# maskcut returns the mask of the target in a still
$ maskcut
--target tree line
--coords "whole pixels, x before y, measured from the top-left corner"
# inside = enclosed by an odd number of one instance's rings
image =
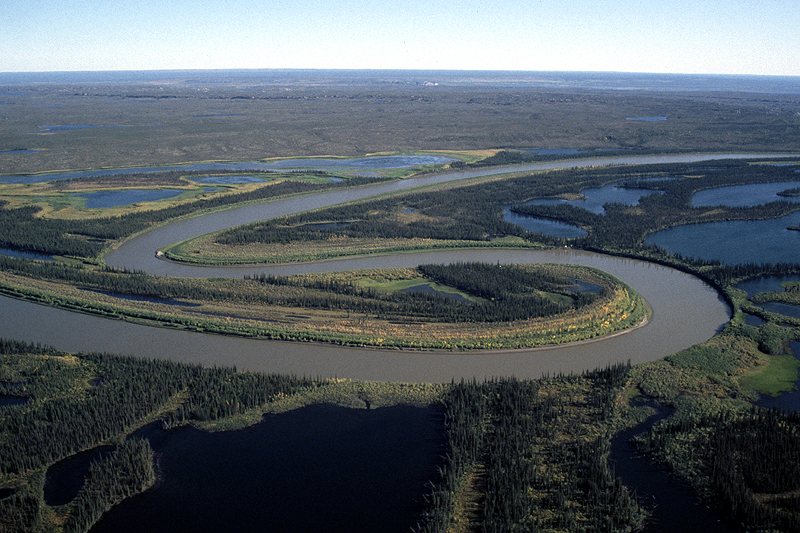
[[[647,437],[646,449],[657,454],[670,454],[669,449],[689,439],[696,458],[699,456],[715,502],[725,514],[749,530],[768,531],[800,531],[800,413],[754,407],[750,413],[738,414],[726,412],[682,419],[677,421],[666,420],[652,429]]]
[[[296,306],[315,309],[336,309],[368,314],[381,318],[411,317],[448,322],[497,322],[551,316],[591,304],[600,294],[576,291],[571,279],[558,279],[529,268],[474,263],[448,265],[424,265],[419,268],[421,273],[433,280],[481,298],[478,303],[456,301],[434,293],[383,291],[360,287],[352,283],[301,277],[281,277],[260,275],[242,280],[229,280],[216,283],[202,280],[164,278],[137,272],[122,271],[108,267],[98,269],[58,262],[32,261],[0,256],[0,266],[3,270],[36,278],[65,282],[81,288],[94,290],[116,296],[136,296],[160,301],[177,300],[229,301],[258,305]],[[557,293],[564,298],[557,300],[541,295],[542,291]]]
[[[0,394],[22,395],[30,399],[26,405],[3,410],[0,417],[0,473],[18,473],[35,469],[108,439],[158,410],[178,392],[188,391],[188,398],[177,411],[168,414],[169,421],[212,420],[242,412],[266,403],[272,398],[314,385],[314,380],[283,375],[239,373],[233,368],[204,368],[199,366],[160,360],[150,360],[96,353],[79,354],[80,367],[71,372],[89,372],[96,384],[83,389],[77,398],[64,393],[74,386],[69,377],[69,365],[59,364],[59,360],[69,354],[50,350],[51,361],[35,367],[24,381],[0,381]],[[5,339],[0,345],[3,364],[13,368],[28,354],[36,352],[37,346]],[[68,378],[57,375],[66,369]]]
[[[570,531],[631,531],[640,527],[644,514],[633,495],[610,470],[607,459],[610,435],[601,428],[614,412],[614,401],[627,376],[629,366],[618,365],[579,376],[564,376],[532,381],[503,379],[480,383],[475,381],[453,384],[444,400],[447,425],[448,454],[441,480],[429,496],[429,507],[416,531],[434,533],[451,531],[466,485],[484,487],[478,497],[479,509],[470,526],[477,530],[492,532],[561,530]],[[596,426],[589,428],[581,416],[589,417]]]

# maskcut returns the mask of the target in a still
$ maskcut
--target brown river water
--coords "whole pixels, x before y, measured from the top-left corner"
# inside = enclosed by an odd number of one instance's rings
[[[141,325],[82,314],[0,297],[0,333],[2,337],[44,343],[68,351],[99,351],[253,370],[327,378],[332,377],[382,381],[419,382],[447,382],[454,379],[511,376],[533,378],[560,373],[581,372],[619,362],[640,363],[658,359],[711,338],[729,319],[729,309],[716,292],[697,278],[669,268],[640,261],[568,249],[540,251],[491,249],[438,251],[353,258],[300,264],[217,267],[185,266],[155,258],[156,251],[178,241],[236,225],[425,184],[505,172],[616,164],[694,162],[735,157],[777,157],[777,154],[685,155],[597,158],[433,175],[349,190],[324,193],[236,208],[200,217],[174,222],[137,236],[107,255],[107,264],[170,277],[241,277],[262,272],[275,275],[407,266],[436,262],[477,261],[508,263],[569,263],[597,267],[623,280],[646,299],[654,314],[648,325],[621,334],[588,342],[534,349],[490,352],[430,352],[346,347],[314,343],[283,342],[205,334]]]

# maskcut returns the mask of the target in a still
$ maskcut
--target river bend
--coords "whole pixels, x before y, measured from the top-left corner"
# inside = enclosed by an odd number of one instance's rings
[[[777,154],[691,155],[636,157],[606,157],[431,175],[343,191],[327,192],[245,206],[166,224],[129,240],[105,257],[108,265],[146,271],[154,275],[177,277],[237,277],[261,273],[277,275],[407,266],[436,262],[475,261],[510,263],[569,263],[597,267],[623,280],[643,296],[653,309],[653,318],[645,327],[594,341],[544,348],[490,352],[425,352],[346,347],[314,343],[285,342],[211,335],[142,325],[81,314],[2,297],[0,303],[4,316],[0,324],[0,336],[47,344],[66,351],[101,351],[219,366],[235,366],[241,370],[264,371],[326,378],[331,377],[381,381],[422,382],[446,382],[451,380],[511,376],[533,378],[559,373],[582,372],[618,362],[640,363],[658,359],[711,338],[729,319],[729,309],[716,292],[697,278],[669,268],[641,261],[566,249],[541,251],[488,249],[436,251],[350,258],[302,264],[213,267],[183,265],[157,259],[154,252],[176,242],[228,227],[432,183],[510,172],[621,164],[695,162],[727,158],[781,157]]]

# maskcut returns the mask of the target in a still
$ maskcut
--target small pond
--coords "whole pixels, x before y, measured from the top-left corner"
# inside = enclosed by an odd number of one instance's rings
[[[212,184],[233,184],[254,183],[265,182],[265,177],[246,176],[214,176],[199,178],[191,178],[195,183]]]
[[[86,208],[92,209],[99,208],[107,208],[123,206],[139,202],[150,202],[175,197],[187,192],[185,190],[171,189],[141,189],[136,190],[101,191],[90,193],[74,194],[73,196],[86,199]]]
[[[777,193],[790,189],[800,187],[800,181],[785,181],[783,182],[748,184],[749,185],[730,186],[707,189],[699,191],[692,196],[691,203],[692,207],[710,207],[715,206],[738,207],[751,207],[777,201],[800,202],[800,197],[781,196]]]
[[[755,315],[744,313],[745,320],[745,324],[751,326],[757,327],[767,322],[760,317]]]
[[[589,151],[583,150],[574,149],[566,148],[544,149],[522,149],[521,151],[538,155],[547,156],[556,155],[577,155],[589,153]]]
[[[800,319],[800,306],[779,302],[765,302],[767,303],[757,304],[766,311]]]
[[[50,256],[33,252],[28,252],[16,250],[0,247],[0,255],[3,255],[9,257],[28,259],[48,260],[52,260],[54,259]]]
[[[472,302],[460,294],[440,291],[427,284],[422,284],[402,289],[398,292],[413,292],[429,294],[463,303],[472,304]]]
[[[575,292],[582,292],[586,293],[599,294],[603,292],[603,288],[599,285],[581,281],[576,279],[572,279],[571,282],[575,284]]]
[[[57,462],[50,466],[47,470],[44,488],[44,502],[50,506],[58,506],[67,504],[75,498],[83,485],[92,463],[102,460],[107,454],[114,450],[114,446],[104,445],[81,452]]]
[[[25,396],[20,396],[0,394],[0,408],[5,407],[19,406],[27,404],[29,398]]]
[[[588,232],[579,226],[550,219],[520,215],[513,212],[508,207],[504,208],[503,220],[517,225],[530,232],[542,234],[558,238],[569,239],[588,236]]]
[[[654,122],[664,121],[668,120],[668,116],[644,116],[640,117],[630,117],[625,120],[631,121],[635,121]]]
[[[283,414],[267,416],[262,423],[240,430],[210,433],[188,426],[164,431],[157,422],[137,434],[149,439],[159,458],[161,481],[157,486],[114,507],[90,530],[94,533],[189,531],[195,533],[227,531],[248,532],[279,531],[283,533],[321,531],[328,533],[361,531],[408,532],[417,523],[425,506],[426,483],[438,480],[437,466],[441,463],[444,450],[444,420],[440,409],[403,406],[374,409],[351,409],[327,405],[314,405]]]
[[[773,292],[786,290],[781,284],[790,281],[800,281],[800,276],[796,275],[789,275],[787,276],[768,276],[758,277],[738,283],[735,288],[745,291],[749,298],[760,292]]]
[[[53,133],[76,130],[102,128],[110,127],[108,128],[129,127],[129,126],[117,124],[110,124],[108,125],[68,125],[46,126],[40,126],[40,130],[36,131],[26,132],[24,133]]]

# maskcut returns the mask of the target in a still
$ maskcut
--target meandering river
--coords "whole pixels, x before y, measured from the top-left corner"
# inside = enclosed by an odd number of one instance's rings
[[[536,349],[490,352],[424,352],[359,348],[310,343],[285,342],[220,336],[146,326],[71,312],[0,297],[4,318],[0,324],[0,336],[48,344],[67,351],[101,351],[253,370],[311,376],[411,382],[444,382],[461,378],[507,376],[537,378],[547,374],[577,372],[619,362],[638,363],[655,360],[710,338],[729,320],[729,309],[714,291],[694,276],[650,263],[567,249],[542,251],[490,249],[440,251],[353,258],[301,264],[221,267],[188,266],[157,259],[154,252],[176,242],[228,227],[427,184],[509,172],[620,164],[696,162],[727,158],[775,158],[781,154],[693,155],[636,157],[606,157],[437,174],[354,189],[321,193],[241,207],[170,223],[129,240],[105,258],[111,266],[142,270],[155,275],[178,277],[242,277],[246,274],[289,274],[407,266],[433,262],[476,261],[511,263],[571,263],[596,267],[622,279],[645,298],[653,310],[652,320],[644,327],[596,341]]]

